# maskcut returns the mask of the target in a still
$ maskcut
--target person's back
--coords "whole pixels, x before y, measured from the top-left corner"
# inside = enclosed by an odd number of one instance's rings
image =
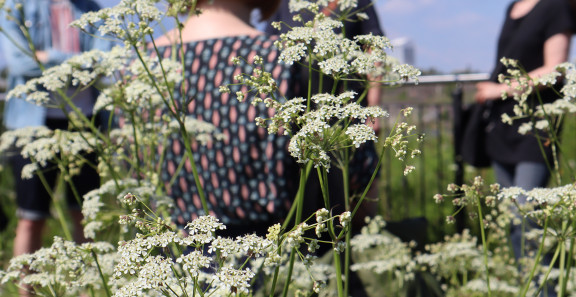
[[[182,30],[182,40],[177,47],[171,47],[171,40],[178,40],[178,33],[170,33],[154,41],[159,47],[159,56],[170,57],[172,49],[183,53],[184,61],[185,80],[184,97],[179,102],[190,102],[186,107],[188,116],[211,123],[225,136],[224,140],[214,140],[205,145],[192,143],[192,148],[198,157],[195,161],[211,213],[227,225],[226,234],[231,236],[255,232],[264,235],[269,226],[281,220],[286,214],[294,197],[298,175],[296,163],[287,151],[289,137],[276,134],[268,134],[265,128],[256,126],[256,117],[269,117],[271,111],[263,104],[252,104],[249,98],[239,101],[236,92],[249,96],[247,86],[233,85],[237,82],[234,77],[243,73],[252,73],[254,56],[263,58],[262,70],[272,73],[283,96],[295,88],[289,66],[277,63],[279,52],[274,45],[275,37],[258,31],[247,23],[251,9],[260,7],[252,7],[239,1],[216,0],[213,4],[198,3],[202,13],[189,19]],[[186,165],[176,172],[184,153],[185,145],[180,135],[172,134],[168,142],[168,148],[161,178],[166,184],[177,174],[174,184],[168,187],[168,194],[175,199],[175,210],[173,216],[177,225],[182,226],[203,213],[202,205],[190,166]],[[233,57],[240,57],[247,60],[234,65]],[[230,92],[220,92],[220,86],[229,86]]]

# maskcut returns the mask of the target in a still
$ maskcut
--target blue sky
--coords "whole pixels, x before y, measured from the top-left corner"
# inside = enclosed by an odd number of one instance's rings
[[[443,72],[450,72],[455,70],[470,69],[482,72],[490,72],[496,62],[496,44],[500,28],[504,20],[506,10],[511,0],[486,0],[482,1],[460,0],[376,0],[376,6],[380,19],[381,24],[390,38],[408,37],[412,40],[416,48],[415,66],[425,69],[435,68]],[[571,50],[571,62],[576,56],[576,46],[573,39]]]
[[[488,72],[493,68],[495,61],[496,39],[504,17],[505,9],[511,0],[374,0],[381,24],[389,38],[409,38],[415,46],[416,51],[415,66],[424,69],[434,68],[445,73],[465,69],[470,69],[480,72]],[[96,0],[104,6],[115,5],[119,0]],[[576,46],[572,45],[572,57],[576,57]]]
[[[503,20],[506,8],[510,1],[498,0],[473,1],[469,0],[376,0],[376,7],[382,26],[390,39],[405,37],[411,39],[416,49],[415,65],[423,69],[435,68],[443,72],[449,72],[468,68],[482,72],[490,72],[495,62],[496,41]]]
[[[505,9],[511,0],[374,0],[381,24],[388,37],[392,39],[406,37],[412,41],[416,49],[415,66],[424,69],[434,68],[446,73],[457,70],[472,69],[481,72],[489,72],[492,68],[495,61],[496,39],[504,17]],[[97,0],[104,5],[112,5],[118,2],[117,0]]]

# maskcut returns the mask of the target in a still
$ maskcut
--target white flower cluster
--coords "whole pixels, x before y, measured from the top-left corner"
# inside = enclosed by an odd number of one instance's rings
[[[517,200],[520,213],[530,216],[536,219],[548,217],[564,220],[575,218],[574,211],[576,207],[576,186],[573,184],[568,184],[564,186],[549,188],[537,188],[527,191],[517,187],[503,188],[497,196],[498,199],[504,199],[516,202]],[[541,225],[543,221],[536,221]],[[556,227],[550,226],[554,229]]]
[[[164,208],[169,208],[173,205],[173,200],[167,196],[155,195],[155,189],[151,183],[144,180],[128,179],[109,180],[105,182],[97,189],[91,191],[84,195],[84,201],[82,205],[82,212],[85,224],[84,229],[85,237],[95,239],[99,232],[118,226],[118,219],[107,214],[111,212],[119,213],[123,212],[126,214],[120,216],[121,227],[125,232],[127,229],[127,224],[133,224],[142,217],[143,211],[139,210],[135,212],[120,207],[124,204],[132,208],[145,205],[154,205],[156,210],[159,211]],[[131,197],[130,201],[126,200]]]
[[[113,258],[114,248],[111,244],[103,242],[87,243],[78,246],[73,242],[64,240],[59,237],[55,237],[53,243],[50,247],[40,249],[32,254],[25,254],[12,258],[5,272],[0,273],[2,284],[16,282],[22,285],[39,286],[56,290],[53,294],[59,296],[67,296],[78,295],[80,291],[86,288],[98,289],[102,288],[101,279],[97,278],[99,269],[106,275],[111,275],[114,263]],[[27,275],[22,278],[22,272],[26,266]]]
[[[128,292],[141,295],[158,294],[169,291],[191,294],[202,292],[210,295],[223,296],[248,294],[252,290],[250,281],[256,274],[249,268],[243,267],[249,260],[254,261],[259,258],[260,263],[274,263],[273,258],[278,257],[276,252],[277,248],[269,239],[259,237],[252,234],[239,237],[235,239],[222,237],[215,237],[214,231],[225,229],[225,226],[212,216],[202,216],[187,225],[188,235],[167,230],[146,235],[139,234],[132,240],[120,243],[118,248],[119,260],[114,269],[114,276],[130,280],[116,292],[116,296],[122,296]],[[181,255],[158,255],[156,251],[168,251],[174,249],[184,251]]]
[[[471,235],[468,229],[461,234],[446,237],[444,241],[426,246],[427,253],[416,256],[415,261],[422,267],[428,270],[439,277],[448,277],[456,273],[467,273],[471,275],[475,274],[482,275],[484,268],[482,261],[483,253],[481,247],[477,245],[477,238]]]
[[[218,281],[220,286],[223,286],[218,290],[223,290],[231,294],[248,294],[250,291],[250,281],[255,275],[249,268],[243,269],[237,269],[230,267],[223,267],[213,278]]]
[[[388,292],[395,292],[400,291],[406,286],[410,286],[410,282],[414,279],[414,275],[416,271],[416,267],[412,257],[412,253],[411,244],[404,243],[398,238],[390,234],[383,230],[384,222],[382,217],[376,217],[369,220],[368,224],[363,228],[361,234],[356,235],[352,238],[350,243],[352,256],[355,260],[350,269],[357,272],[360,275],[377,275],[378,282],[384,282]]]
[[[491,294],[496,294],[504,296],[517,296],[520,290],[520,287],[516,286],[500,280],[496,278],[491,278],[489,287],[485,279],[478,279],[470,280],[463,288],[463,292],[471,292],[484,294],[488,294],[488,288],[490,288]]]
[[[314,59],[322,73],[337,78],[346,78],[356,74],[379,76],[383,74],[384,65],[388,65],[392,60],[388,59],[386,52],[391,46],[387,38],[382,36],[362,35],[353,40],[344,37],[338,30],[343,27],[342,21],[327,17],[319,12],[312,21],[306,23],[301,27],[293,27],[289,32],[282,34],[277,45],[282,51],[279,59],[289,65],[300,62],[305,58]],[[300,9],[316,9],[316,5],[311,3],[312,7],[300,7]]]
[[[92,134],[59,130],[52,131],[46,128],[36,127],[30,127],[6,132],[2,136],[0,143],[0,151],[6,150],[13,146],[21,148],[20,154],[25,158],[29,158],[32,162],[23,167],[21,174],[23,178],[31,178],[37,170],[45,167],[50,163],[60,160],[65,160],[62,165],[67,167],[64,173],[64,178],[68,180],[74,175],[78,174],[82,166],[87,162],[82,154],[91,153],[97,145],[98,141]]]
[[[389,57],[386,52],[392,48],[389,39],[383,36],[376,36],[369,34],[356,36],[352,39],[346,38],[342,32],[343,22],[363,21],[369,17],[363,12],[364,8],[356,9],[357,1],[350,0],[337,2],[338,6],[335,11],[330,5],[330,1],[314,1],[298,0],[289,2],[290,11],[295,12],[294,20],[303,24],[298,27],[291,27],[287,33],[281,35],[277,45],[282,51],[279,59],[288,64],[299,63],[311,65],[325,75],[344,80],[350,79],[357,80],[359,76],[364,78],[368,77],[391,82],[410,79],[415,79],[420,75],[420,71],[409,65],[394,66],[398,61]],[[280,29],[283,23],[274,23],[275,28]],[[313,15],[312,20],[306,20],[305,16]]]
[[[62,94],[62,97],[66,104],[71,105],[72,98],[67,96],[63,91],[69,87],[84,88],[96,84],[103,77],[108,77],[121,68],[126,62],[129,56],[127,51],[119,47],[116,47],[108,52],[104,52],[97,50],[86,51],[69,59],[63,63],[52,67],[44,71],[42,76],[28,80],[25,84],[17,86],[8,92],[6,96],[8,100],[12,98],[24,98],[29,101],[39,105],[46,105],[51,103],[50,96],[48,91]]]
[[[333,151],[352,146],[357,147],[370,140],[377,140],[374,130],[366,125],[366,119],[375,119],[388,116],[388,113],[375,106],[366,108],[353,101],[354,92],[349,91],[336,96],[328,94],[317,94],[312,97],[312,101],[317,107],[313,110],[300,115],[295,113],[306,108],[302,99],[298,98],[289,101],[281,106],[275,116],[270,119],[272,127],[282,127],[286,131],[291,131],[289,120],[295,122],[300,128],[291,138],[289,148],[291,155],[296,158],[298,163],[306,163],[311,160],[317,168],[321,166],[327,170],[331,167],[329,154]],[[357,121],[361,124],[350,124],[351,121]],[[349,125],[343,132],[342,125]]]
[[[51,137],[53,135],[53,131],[44,126],[37,126],[33,127],[28,127],[20,129],[10,130],[6,131],[0,135],[0,152],[5,153],[14,148],[21,148],[35,140],[35,139]]]
[[[146,37],[151,36],[154,32],[154,26],[163,19],[165,13],[156,5],[157,1],[149,0],[122,0],[119,4],[114,7],[102,9],[98,11],[84,13],[82,17],[72,23],[73,26],[80,28],[86,28],[95,25],[102,36],[111,36],[123,41],[128,45],[136,43],[140,44]]]

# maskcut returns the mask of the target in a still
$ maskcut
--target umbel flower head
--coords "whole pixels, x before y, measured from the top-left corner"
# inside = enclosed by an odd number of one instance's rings
[[[288,65],[299,64],[310,72],[332,77],[337,84],[344,82],[344,90],[335,89],[325,93],[285,99],[278,95],[278,87],[269,74],[261,70],[258,61],[255,57],[253,73],[237,75],[236,80],[241,84],[248,86],[250,91],[260,95],[253,100],[253,104],[263,103],[275,112],[270,118],[257,118],[257,124],[267,128],[269,133],[281,133],[292,136],[289,146],[290,154],[300,163],[312,162],[315,167],[322,167],[329,171],[332,158],[345,162],[340,155],[343,150],[359,148],[363,144],[369,141],[377,141],[377,136],[368,123],[389,115],[378,106],[363,107],[360,103],[366,97],[366,91],[361,94],[345,89],[347,81],[363,82],[368,86],[369,80],[388,81],[415,78],[420,74],[414,67],[393,65],[394,61],[387,56],[386,52],[392,46],[386,37],[369,34],[356,36],[352,39],[346,37],[343,31],[343,21],[366,19],[360,10],[353,10],[358,1],[338,1],[337,12],[328,7],[329,1],[307,1],[299,0],[290,2],[290,10],[296,13],[294,20],[302,22],[302,26],[292,27],[276,41],[276,45],[281,51],[279,61]],[[248,98],[245,93],[240,93],[236,95],[240,101]],[[276,29],[286,25],[282,23],[274,23]],[[303,14],[314,16],[305,20]],[[222,92],[229,92],[229,88],[223,87]],[[324,10],[331,10],[328,15]],[[238,64],[241,59],[234,59]]]
[[[282,34],[276,44],[282,51],[279,60],[289,65],[296,63],[308,65],[308,62],[317,63],[320,73],[339,79],[351,79],[358,80],[361,76],[366,75],[387,81],[394,81],[401,79],[416,78],[421,72],[407,65],[394,68],[395,60],[388,57],[386,52],[392,48],[389,38],[369,34],[356,36],[352,39],[346,37],[343,33],[344,21],[362,21],[369,17],[360,9],[354,10],[358,1],[338,1],[338,8],[335,12],[328,6],[331,1],[310,1],[298,0],[289,2],[290,11],[295,13],[294,20],[302,22],[302,26],[293,27],[286,33]],[[277,22],[272,25],[278,29],[287,24]],[[311,20],[307,20],[302,16],[305,14],[314,16]]]

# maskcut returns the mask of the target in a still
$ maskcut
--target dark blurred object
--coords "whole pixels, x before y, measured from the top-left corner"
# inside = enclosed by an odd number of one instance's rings
[[[0,232],[3,232],[7,227],[8,223],[8,219],[6,214],[2,205],[0,203]]]
[[[410,218],[399,221],[387,221],[384,229],[389,232],[396,236],[404,242],[408,242],[413,241],[417,243],[418,248],[422,248],[427,243],[428,223],[426,217],[419,217],[415,218]]]

